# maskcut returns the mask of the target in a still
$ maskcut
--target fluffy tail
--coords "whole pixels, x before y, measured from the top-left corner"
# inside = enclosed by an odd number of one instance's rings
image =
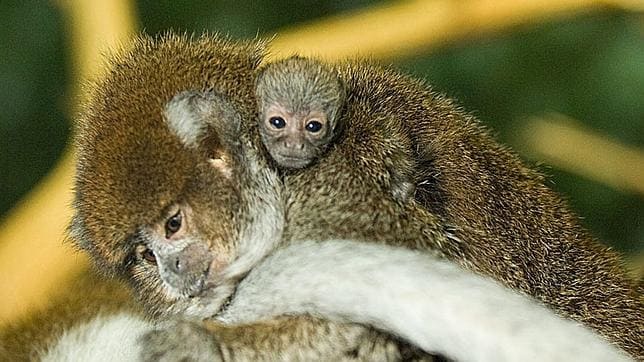
[[[504,287],[494,281],[464,270],[452,263],[423,253],[380,245],[343,240],[318,243],[306,242],[277,251],[255,267],[241,283],[232,304],[217,318],[226,323],[244,323],[286,314],[309,314],[337,321],[362,323],[398,335],[428,352],[438,353],[460,361],[630,361],[627,355],[578,323],[560,317],[533,299]]]

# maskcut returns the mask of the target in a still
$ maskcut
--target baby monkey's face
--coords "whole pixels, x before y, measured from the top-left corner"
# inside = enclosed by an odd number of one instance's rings
[[[272,157],[279,165],[286,168],[297,169],[305,167],[312,163],[325,149],[333,136],[335,121],[323,107],[308,107],[308,109],[294,111],[279,104],[274,104],[267,107],[263,115],[261,126],[263,141]]]
[[[258,103],[259,123],[263,143],[274,160],[279,166],[289,169],[300,169],[309,165],[324,153],[334,137],[336,122],[345,94],[342,82],[332,67],[317,60],[295,56],[267,65],[258,75],[256,81],[256,94]]]

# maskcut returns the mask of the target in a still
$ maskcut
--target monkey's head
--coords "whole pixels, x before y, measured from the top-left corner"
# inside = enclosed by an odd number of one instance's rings
[[[316,159],[327,148],[335,133],[338,118],[344,102],[345,92],[343,84],[334,70],[329,66],[318,61],[300,57],[292,57],[267,65],[259,72],[256,82],[256,90],[259,112],[259,123],[263,142],[273,158],[279,165],[289,168],[303,168]]]
[[[74,206],[75,212],[70,229],[74,241],[90,254],[96,265],[107,274],[119,276],[129,282],[135,294],[152,313],[158,315],[181,314],[204,318],[212,315],[232,292],[236,276],[244,272],[264,251],[248,245],[255,229],[247,227],[249,210],[258,206],[245,190],[259,192],[253,180],[258,176],[270,185],[272,174],[264,165],[266,160],[253,152],[251,133],[243,128],[254,123],[253,76],[262,56],[261,46],[255,43],[239,44],[209,36],[193,39],[169,35],[159,39],[139,38],[127,51],[113,58],[103,79],[94,84],[78,124],[76,140],[78,155]]]

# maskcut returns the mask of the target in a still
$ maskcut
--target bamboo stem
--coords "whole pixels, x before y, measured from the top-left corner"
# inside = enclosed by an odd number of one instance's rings
[[[65,229],[71,217],[71,195],[74,158],[71,151],[67,150],[57,165],[22,202],[11,211],[0,227],[0,287],[3,291],[3,300],[0,304],[0,324],[13,320],[46,303],[48,295],[66,281],[69,276],[81,271],[88,265],[86,256],[75,252],[70,245],[63,244]],[[133,33],[134,18],[132,4],[126,0],[59,0],[59,4],[68,18],[77,82],[73,84],[80,85],[81,81],[97,74],[100,68],[100,52],[127,40]]]
[[[526,147],[527,152],[553,166],[604,184],[615,189],[644,195],[644,152],[637,148],[625,145],[584,128],[579,123],[563,116],[558,115],[550,118],[534,119],[529,122],[522,134],[522,140]]]
[[[423,52],[449,42],[493,32],[510,27],[535,23],[554,17],[567,16],[601,8],[614,7],[636,10],[642,10],[641,2],[632,0],[515,0],[511,1],[487,0],[468,0],[464,1],[444,0],[413,0],[387,4],[316,21],[280,32],[274,41],[272,47],[274,57],[283,57],[294,53],[331,59],[360,55],[378,59],[400,58]]]

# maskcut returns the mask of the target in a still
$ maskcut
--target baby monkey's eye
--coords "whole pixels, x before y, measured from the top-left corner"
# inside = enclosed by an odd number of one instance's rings
[[[274,127],[278,129],[284,128],[286,126],[286,122],[282,117],[276,116],[275,117],[271,117],[269,120],[269,123]]]
[[[145,260],[152,264],[156,264],[156,258],[152,250],[148,248],[147,248],[142,251],[141,255],[143,258]]]
[[[322,123],[321,123],[318,121],[312,120],[314,121],[311,121],[306,124],[306,128],[309,132],[316,133],[320,131],[323,127]]]
[[[181,211],[180,209],[177,213],[172,216],[166,221],[165,228],[166,238],[169,238],[181,229],[182,223],[182,216]]]

